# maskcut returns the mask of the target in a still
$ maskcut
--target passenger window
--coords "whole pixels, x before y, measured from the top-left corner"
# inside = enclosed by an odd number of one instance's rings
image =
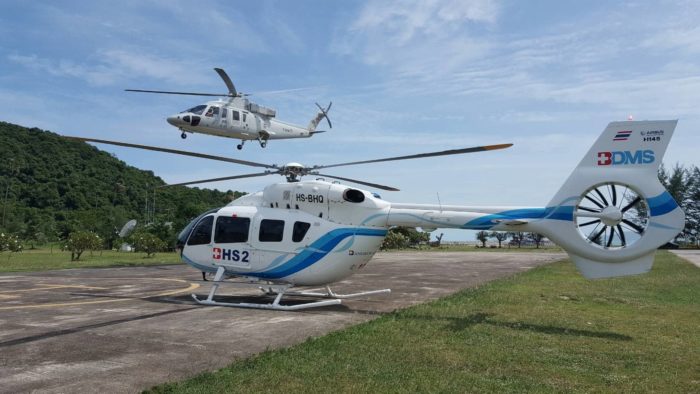
[[[244,113],[242,114],[243,118],[243,122],[247,121],[246,120],[246,116],[247,118],[246,113]]]
[[[293,242],[301,242],[304,238],[310,226],[310,223],[302,222],[295,222],[293,228],[293,233],[292,238]]]
[[[195,227],[190,236],[187,245],[200,245],[209,244],[211,241],[213,220],[213,216],[208,216],[199,221],[199,222]]]
[[[238,121],[240,121],[239,112],[237,111],[232,111],[232,116],[233,120]]]
[[[283,238],[284,226],[284,220],[277,220],[263,219],[260,224],[259,239],[260,242],[281,242]]]
[[[250,218],[227,217],[221,216],[217,218],[214,239],[216,243],[238,243],[247,242],[250,224]]]
[[[227,119],[227,110],[226,108],[222,108],[222,117],[223,119]]]

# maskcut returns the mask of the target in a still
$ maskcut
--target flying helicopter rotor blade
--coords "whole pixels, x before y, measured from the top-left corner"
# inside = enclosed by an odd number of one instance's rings
[[[393,187],[362,181],[354,179],[341,177],[333,175],[322,174],[313,172],[311,175],[317,175],[346,181],[359,184],[376,188],[388,191],[399,191],[399,189]]]
[[[63,138],[86,142],[90,142],[106,144],[126,147],[156,151],[175,154],[194,157],[227,162],[255,167],[260,167],[264,168],[277,169],[277,165],[271,165],[249,161],[234,159],[230,158],[199,153],[172,149],[156,147],[144,145],[113,141],[89,138],[68,136],[63,136]]]
[[[229,91],[229,95],[233,97],[239,96],[234,85],[232,81],[225,71],[223,69],[219,68],[214,68],[214,69],[222,79],[226,85]]]
[[[220,97],[225,97],[229,95],[229,94],[204,93],[186,92],[166,91],[154,90],[132,89],[125,89],[125,91],[130,92],[153,93],[162,94],[185,95],[197,96]]]
[[[436,152],[425,153],[410,155],[385,158],[379,159],[360,161],[326,165],[315,166],[310,169],[318,169],[345,166],[363,164],[392,161],[413,159],[430,157],[450,155],[470,153],[493,150],[503,149],[513,146],[511,142],[506,144],[501,144],[481,146],[459,149],[455,149]]]
[[[174,186],[180,186],[196,184],[212,182],[216,182],[228,180],[256,177],[277,174],[274,172],[264,172],[262,173],[257,173],[240,175],[224,177],[215,178],[200,180],[184,182],[180,183],[170,184],[159,186],[156,188],[162,188]]]

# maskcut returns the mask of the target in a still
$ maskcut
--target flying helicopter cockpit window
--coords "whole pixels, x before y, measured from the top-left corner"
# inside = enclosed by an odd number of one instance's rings
[[[307,232],[310,227],[310,223],[304,222],[298,222],[298,221],[294,223],[293,229],[293,233],[292,238],[293,242],[301,242],[304,238]]]
[[[206,108],[206,105],[199,105],[184,111],[181,112],[184,113],[191,113],[199,115],[201,115]]]
[[[213,216],[207,216],[200,220],[194,228],[188,240],[187,245],[198,245],[209,244],[211,241],[213,222]]]
[[[221,216],[217,218],[214,238],[216,243],[240,243],[247,242],[250,224],[250,219],[241,217],[231,217]]]
[[[219,107],[213,106],[211,106],[207,111],[205,115],[205,116],[209,117],[218,116],[219,112]]]
[[[284,221],[282,220],[263,219],[260,224],[259,239],[260,242],[281,242],[283,238],[284,226]]]

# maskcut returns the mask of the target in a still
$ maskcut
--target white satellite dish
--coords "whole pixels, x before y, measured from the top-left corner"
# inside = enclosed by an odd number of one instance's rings
[[[127,236],[133,231],[136,226],[137,222],[135,219],[131,219],[133,220],[128,221],[122,228],[119,233],[119,238],[123,238]]]

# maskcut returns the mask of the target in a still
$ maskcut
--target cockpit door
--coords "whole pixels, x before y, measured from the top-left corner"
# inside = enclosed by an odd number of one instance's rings
[[[217,216],[214,228],[214,242],[212,252],[212,256],[214,260],[214,264],[223,266],[238,271],[250,270],[254,255],[249,239],[251,224],[251,218],[238,216]]]
[[[188,237],[182,253],[183,257],[193,266],[203,269],[214,267],[212,256],[212,249],[213,245],[212,238],[212,233],[214,221],[214,215],[208,215],[201,218],[194,226]]]

